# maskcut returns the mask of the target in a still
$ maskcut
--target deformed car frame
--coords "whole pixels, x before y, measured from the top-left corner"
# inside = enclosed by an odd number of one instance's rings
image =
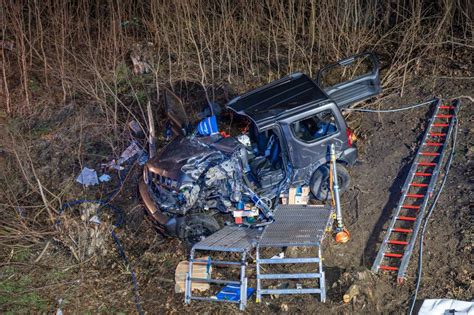
[[[340,61],[319,71],[315,81],[301,73],[295,73],[244,94],[233,99],[226,105],[228,109],[249,119],[252,126],[246,138],[223,137],[219,134],[200,137],[194,135],[178,135],[144,166],[143,179],[139,184],[139,191],[147,210],[161,231],[170,236],[181,237],[189,246],[220,228],[212,213],[230,213],[243,210],[244,205],[249,204],[260,211],[259,218],[264,221],[271,217],[271,210],[277,203],[281,193],[287,193],[290,187],[309,185],[312,195],[318,199],[328,199],[328,187],[329,167],[328,147],[331,142],[337,144],[338,170],[342,192],[349,186],[349,174],[344,166],[352,166],[357,158],[357,150],[352,142],[353,136],[344,119],[341,109],[379,94],[381,90],[380,84],[378,60],[372,53],[364,53]],[[360,64],[368,61],[369,71],[347,81],[323,88],[323,79],[330,71]],[[182,126],[176,126],[177,118],[171,117],[178,133]]]

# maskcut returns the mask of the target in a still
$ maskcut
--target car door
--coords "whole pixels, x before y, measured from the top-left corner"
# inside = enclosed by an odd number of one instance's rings
[[[297,115],[288,118],[280,122],[285,136],[287,149],[292,164],[295,169],[301,169],[314,166],[327,161],[328,143],[335,142],[339,144],[347,142],[346,138],[346,125],[341,113],[334,103],[330,102]]]
[[[365,52],[339,61],[333,64],[327,66],[318,71],[317,76],[315,81],[318,86],[325,91],[328,95],[340,108],[349,107],[354,104],[377,95],[381,92],[381,88],[379,70],[379,63],[377,58],[373,53]]]
[[[169,121],[168,122],[171,126],[172,131],[175,135],[179,135],[183,134],[190,123],[188,115],[185,110],[184,105],[181,99],[169,89],[165,88],[164,91],[164,100],[166,115]]]

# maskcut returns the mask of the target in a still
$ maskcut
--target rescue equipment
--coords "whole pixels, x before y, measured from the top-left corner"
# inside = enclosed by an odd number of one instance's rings
[[[372,267],[372,272],[385,271],[398,271],[397,282],[403,283],[406,271],[426,209],[434,190],[443,160],[453,128],[457,122],[456,114],[459,110],[460,103],[458,99],[445,104],[440,100],[434,100],[435,106],[434,112],[427,128],[401,191],[401,197],[398,205],[395,209],[380,249]]]

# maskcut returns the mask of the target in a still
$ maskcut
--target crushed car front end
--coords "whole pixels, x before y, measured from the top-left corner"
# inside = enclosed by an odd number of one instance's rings
[[[218,135],[214,136],[197,138],[189,137],[177,137],[161,150],[159,154],[147,162],[144,168],[142,180],[139,185],[139,192],[149,214],[165,233],[171,236],[179,236],[181,226],[186,218],[198,213],[230,213],[243,198],[242,166],[246,148],[234,138],[223,138]]]

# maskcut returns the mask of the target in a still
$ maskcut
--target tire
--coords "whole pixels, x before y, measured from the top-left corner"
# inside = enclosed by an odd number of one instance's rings
[[[200,214],[193,214],[186,217],[184,222],[181,226],[179,230],[179,237],[183,242],[185,246],[189,249],[196,243],[200,241],[219,230],[220,228],[219,224],[214,217],[206,214],[198,213]]]
[[[329,188],[329,165],[327,164],[320,167],[313,173],[310,184],[310,189],[315,198],[322,201],[331,200],[331,196]],[[350,177],[349,173],[345,167],[341,164],[337,164],[337,173],[338,177],[339,193],[342,195],[349,188],[350,182]]]

